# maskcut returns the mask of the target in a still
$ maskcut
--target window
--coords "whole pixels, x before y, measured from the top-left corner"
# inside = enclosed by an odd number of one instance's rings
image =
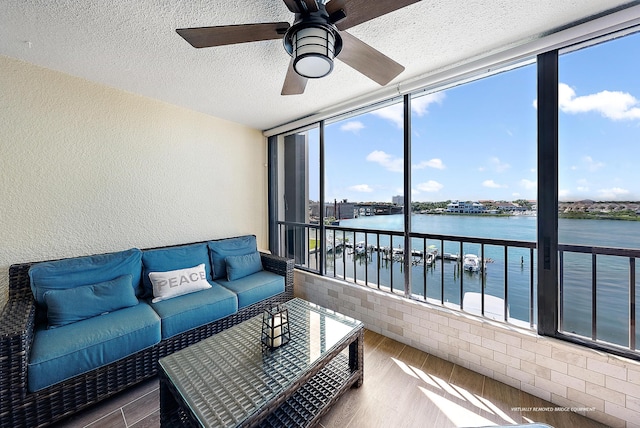
[[[637,33],[563,54],[559,60],[559,244],[576,244],[591,249],[586,253],[568,250],[563,252],[562,293],[562,331],[623,346],[629,346],[631,299],[635,296],[637,306],[636,282],[630,284],[631,266],[636,261],[621,249],[640,250],[640,197],[638,166],[640,155],[640,83],[637,73],[637,59],[640,55],[640,34]]]
[[[412,232],[416,233],[526,241],[536,241],[535,199],[536,195],[536,112],[533,104],[536,94],[536,64],[530,64],[437,92],[415,95],[411,100],[412,117],[411,174],[413,207]],[[466,255],[472,263],[475,255],[482,260],[479,272],[471,267],[467,270],[458,262],[448,259],[445,263],[434,262],[415,266],[412,278],[413,293],[424,297],[425,290],[429,301],[439,301],[458,307],[464,302],[467,311],[480,313],[480,299],[484,297],[486,313],[504,320],[504,301],[507,300],[508,318],[530,324],[532,310],[531,292],[535,287],[531,280],[530,269],[534,261],[528,248],[508,247],[505,257],[505,246],[445,240],[427,240],[426,249],[459,257],[463,262]]]
[[[537,64],[521,63],[499,73],[411,95],[410,129],[405,129],[405,97],[361,109],[356,113],[328,119],[306,130],[279,137],[283,162],[279,227],[285,251],[279,253],[296,259],[297,266],[326,275],[529,328],[548,335],[636,358],[640,332],[635,326],[640,306],[635,262],[640,256],[640,194],[637,161],[640,157],[640,80],[635,76],[634,59],[640,56],[640,34],[634,34],[562,53],[556,77],[557,50],[539,54]],[[558,112],[552,96],[559,89]],[[538,253],[546,257],[538,263]]]
[[[326,219],[328,223],[345,228],[396,232],[392,233],[349,233],[331,228],[326,231],[330,248],[327,252],[327,273],[339,277],[346,277],[398,291],[404,291],[404,281],[398,261],[393,259],[393,253],[403,246],[402,234],[404,227],[402,212],[404,208],[403,195],[404,172],[403,104],[396,103],[327,124],[325,128],[325,154],[326,164],[325,181]]]

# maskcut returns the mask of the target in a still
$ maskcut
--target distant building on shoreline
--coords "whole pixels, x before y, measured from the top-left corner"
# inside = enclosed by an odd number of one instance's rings
[[[482,203],[478,202],[462,202],[457,200],[453,201],[447,205],[446,212],[451,213],[479,214],[488,212]]]
[[[520,204],[509,202],[501,202],[497,204],[497,208],[502,212],[511,212],[526,211],[527,209],[528,208],[518,205]]]
[[[404,206],[405,202],[405,200],[404,196],[400,195],[397,195],[392,197],[392,204],[400,206]]]

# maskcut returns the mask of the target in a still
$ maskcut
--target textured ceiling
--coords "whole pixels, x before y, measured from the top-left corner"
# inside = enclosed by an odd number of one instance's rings
[[[71,0],[0,0],[0,55],[16,58],[44,67],[260,129],[268,129],[379,89],[378,85],[338,60],[331,75],[319,80],[310,80],[304,95],[281,96],[280,92],[289,60],[280,40],[266,41],[196,50],[175,33],[175,28],[283,21],[292,22],[293,16],[281,0],[247,0],[243,1],[127,0],[99,1]],[[624,0],[424,0],[415,4],[350,29],[351,33],[405,66],[406,70],[391,83],[395,83],[534,39],[563,27],[630,3]]]

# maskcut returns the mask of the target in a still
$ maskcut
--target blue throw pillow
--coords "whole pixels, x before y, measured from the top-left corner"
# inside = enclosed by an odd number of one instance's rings
[[[213,270],[213,279],[218,279],[227,277],[226,263],[225,259],[229,256],[246,255],[257,251],[257,244],[256,237],[252,235],[213,241],[208,242],[211,258],[211,263]]]
[[[111,280],[124,275],[132,275],[131,285],[136,295],[141,295],[142,291],[140,284],[142,269],[141,259],[142,255],[141,250],[135,248],[120,252],[65,259],[57,261],[37,263],[32,266],[29,271],[31,289],[37,302],[41,305],[46,306],[43,295],[46,291],[74,288],[80,286],[89,285]]]
[[[211,267],[207,245],[206,243],[171,247],[143,251],[142,257],[143,271],[144,297],[153,297],[153,287],[149,277],[149,272],[164,272],[187,268],[204,264],[207,279],[211,279]]]
[[[249,254],[237,256],[229,256],[225,258],[227,274],[227,280],[231,281],[242,278],[263,270],[261,259],[259,252],[256,251]]]
[[[44,293],[44,299],[47,305],[47,316],[50,328],[55,328],[125,308],[137,305],[139,302],[134,293],[131,283],[132,275],[123,275],[113,280],[100,283],[61,290],[50,290]]]

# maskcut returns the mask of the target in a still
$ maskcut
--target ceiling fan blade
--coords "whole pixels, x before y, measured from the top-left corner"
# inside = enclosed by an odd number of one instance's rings
[[[341,10],[345,10],[346,8],[346,0],[330,0],[329,2],[325,4],[325,8],[329,15],[333,15],[332,14]]]
[[[175,31],[194,47],[199,48],[218,46],[282,38],[290,25],[288,22],[277,22],[273,23],[267,23],[235,25],[192,28],[178,29]]]
[[[308,12],[314,12],[318,11],[318,6],[316,0],[303,0],[303,1],[305,4]]]
[[[303,13],[305,10],[301,8],[299,3],[295,0],[283,0],[291,12],[296,13]],[[318,6],[315,0],[302,0],[302,3],[306,9],[307,12],[314,12],[318,11]]]
[[[296,13],[301,13],[301,11],[298,4],[296,0],[283,0],[286,5],[291,12]]]
[[[393,60],[349,33],[342,31],[340,33],[343,43],[343,48],[337,58],[356,70],[383,86],[387,84],[402,72],[405,68],[401,65]]]
[[[326,5],[327,12],[332,15],[342,9],[347,17],[335,23],[339,30],[344,30],[407,6],[420,1],[421,0],[331,0]]]
[[[289,64],[287,72],[282,90],[281,95],[296,95],[301,94],[304,92],[308,79],[296,73],[293,67],[293,57]]]

